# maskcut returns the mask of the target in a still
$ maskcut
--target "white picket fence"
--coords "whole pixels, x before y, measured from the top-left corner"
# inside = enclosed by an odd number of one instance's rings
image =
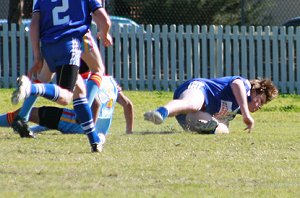
[[[185,80],[197,77],[210,78],[232,75],[240,75],[248,79],[259,78],[268,78],[273,80],[282,93],[300,93],[300,28],[268,27],[209,26],[177,26],[173,25],[169,26],[148,25],[139,27],[119,27],[111,31],[114,41],[113,47],[105,48],[100,44],[100,50],[105,61],[107,73],[113,75],[125,90],[173,90]],[[25,27],[21,27],[19,32],[13,25],[9,32],[6,23],[0,32],[0,40],[1,44],[0,53],[0,87],[16,87],[16,77],[25,73],[32,64],[32,51],[28,32],[24,31]],[[96,33],[96,29],[94,25],[91,32]]]

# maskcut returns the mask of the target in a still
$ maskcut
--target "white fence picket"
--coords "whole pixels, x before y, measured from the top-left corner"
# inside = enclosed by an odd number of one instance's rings
[[[157,24],[154,28],[153,38],[154,40],[154,68],[155,68],[153,72],[155,72],[154,78],[153,80],[155,85],[155,89],[159,91],[161,90],[161,70],[161,50],[160,33],[160,28]]]
[[[200,68],[201,58],[200,59],[201,55],[199,36],[200,34],[200,28],[197,24],[195,27],[194,25],[194,32],[192,33],[193,45],[193,49],[192,54],[193,52],[191,59],[193,56],[193,64],[191,65],[192,67],[193,75],[192,77],[196,78],[200,77],[201,72]]]
[[[263,31],[261,26],[257,28],[256,45],[256,56],[257,56],[255,64],[257,70],[257,74],[255,76],[254,74],[254,79],[257,75],[258,77],[262,77],[264,76],[263,73],[264,67],[265,69],[263,62],[263,43],[262,45],[263,40],[262,35],[262,31]],[[255,59],[254,60],[255,62]]]
[[[292,27],[288,28],[287,42],[288,48],[286,49],[288,49],[287,53],[288,53],[288,73],[288,86],[289,92],[292,92],[295,88],[295,83],[294,85],[295,79],[295,74],[296,73],[290,72],[295,70],[295,65],[294,61],[295,55],[294,41],[295,41],[293,36],[294,34],[294,29],[295,28]]]
[[[135,26],[132,26],[130,30],[130,42],[131,62],[131,79],[130,77],[131,89],[133,90],[137,90],[137,71],[138,67],[137,58],[137,45],[136,32],[137,30]]]
[[[149,25],[146,27],[147,31],[145,36],[146,42],[146,59],[147,77],[147,89],[149,90],[153,90],[153,56],[152,38],[152,25]]]
[[[122,84],[124,89],[128,90],[129,88],[128,80],[129,78],[129,47],[128,34],[129,36],[128,26],[125,26],[121,34],[122,42],[122,57],[121,72],[122,80],[123,78]]]
[[[165,24],[162,28],[162,55],[163,73],[163,80],[162,78],[163,88],[164,90],[168,90],[169,88],[169,77],[170,79],[169,72],[169,44],[168,39],[169,41],[168,34],[168,26],[166,25]]]
[[[216,26],[217,30],[215,32],[217,33],[216,38],[215,54],[216,58],[216,63],[217,69],[216,67],[217,76],[224,76],[224,66],[223,62],[224,56],[223,32],[223,27],[221,26]]]
[[[272,76],[271,71],[271,50],[270,33],[270,27],[268,26],[264,28],[266,29],[265,30],[263,38],[265,43],[264,51],[265,61],[266,62],[260,64],[265,64],[265,77],[269,78],[270,80]]]
[[[177,73],[177,58],[176,54],[177,52],[176,35],[176,27],[175,25],[171,25],[170,28],[170,54],[171,52],[170,56],[171,60],[170,62],[171,74],[170,78],[171,82],[170,81],[171,89],[174,90],[176,89]]]
[[[240,58],[241,57],[240,54],[241,48],[240,50],[239,37],[240,37],[239,28],[236,26],[234,26],[233,29],[233,36],[232,34],[233,38],[233,74],[235,75],[239,75],[241,71],[240,66],[241,68],[240,63],[241,63]]]
[[[286,31],[285,27],[281,27],[280,30],[280,34],[279,38],[280,46],[279,52],[280,50],[280,63],[279,74],[279,78],[281,82],[281,91],[285,93],[286,93],[287,83],[287,69],[286,60],[287,62],[286,55],[286,37],[285,33]]]
[[[209,76],[202,76],[205,78],[213,78],[217,76],[215,76],[216,64],[216,50],[217,50],[215,46],[216,45],[215,36],[215,26],[210,26],[209,29],[208,40],[209,38],[209,66],[208,64],[209,72]]]
[[[201,42],[201,60],[202,73],[201,77],[203,78],[207,78],[208,76],[208,44],[208,31],[207,26],[202,26],[201,29],[202,30],[200,34]]]
[[[141,27],[138,32],[139,51],[138,53],[139,61],[138,67],[139,69],[139,89],[141,90],[145,90],[145,57],[144,40],[144,31],[143,33],[144,26],[141,26]]]
[[[272,61],[273,65],[272,70],[273,68],[272,79],[273,79],[276,86],[280,86],[279,81],[279,68],[278,70],[279,60],[278,43],[278,27],[273,27],[272,30]]]
[[[186,65],[184,63],[184,40],[183,36],[184,32],[183,25],[180,25],[178,28],[177,40],[178,48],[178,84],[180,84],[184,81],[185,77],[184,77]]]
[[[9,35],[8,26],[9,25],[5,24],[3,26],[2,36],[3,48],[3,63],[2,67],[3,71],[3,77],[1,77],[3,85],[3,87],[9,87],[10,82],[9,81],[9,69],[11,66],[9,59],[9,53],[10,55],[9,46],[9,42],[5,42],[8,41],[9,41]]]
[[[192,35],[193,35],[192,31],[192,27],[189,25],[186,26],[185,41],[185,63],[184,67],[186,68],[186,75],[184,77],[183,81],[187,79],[189,79],[193,78],[193,74],[192,61],[193,57],[192,56],[193,47],[192,46]]]
[[[231,28],[230,26],[226,26],[225,29],[224,41],[225,43],[224,48],[225,60],[225,64],[224,68],[225,72],[225,75],[228,76],[232,75],[232,56],[231,58],[232,51],[231,42],[232,44],[231,35]]]

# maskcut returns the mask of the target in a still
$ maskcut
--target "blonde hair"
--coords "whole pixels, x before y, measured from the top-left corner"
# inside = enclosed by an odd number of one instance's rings
[[[272,100],[277,97],[279,93],[278,90],[271,80],[267,79],[252,79],[254,80],[250,80],[251,88],[251,90],[255,91],[256,93],[260,94],[264,93],[266,96],[266,102],[268,102]]]

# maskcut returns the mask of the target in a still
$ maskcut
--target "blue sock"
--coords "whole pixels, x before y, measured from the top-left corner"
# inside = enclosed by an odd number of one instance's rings
[[[155,111],[158,111],[161,115],[163,119],[167,118],[169,114],[168,110],[164,107],[160,107]]]
[[[91,106],[97,93],[98,93],[99,89],[102,79],[102,77],[97,74],[92,74],[90,78],[87,82],[87,98],[89,106]]]
[[[18,117],[24,118],[26,122],[27,121],[29,120],[29,116],[33,106],[37,99],[37,96],[36,95],[32,95],[27,98],[26,98],[20,111],[18,115],[20,116]]]
[[[16,111],[12,111],[14,112],[9,112],[5,114],[0,115],[0,126],[3,127],[10,127],[12,122],[13,122],[13,121],[17,114]]]
[[[90,144],[97,143],[101,142],[100,141],[100,139],[97,133],[96,133],[93,121],[91,110],[89,106],[86,98],[78,98],[73,100],[73,104],[75,113],[76,113],[76,117],[79,121],[81,126],[88,137]]]
[[[88,105],[91,106],[94,100],[95,96],[97,93],[99,89],[99,88],[93,81],[89,80],[87,83],[87,95]]]
[[[45,84],[39,83],[37,84],[32,84],[31,87],[31,94],[29,95],[38,95],[53,101],[56,101],[59,97],[60,95],[59,86],[54,84],[49,84],[51,83]]]
[[[10,126],[7,120],[7,114],[4,114],[0,115],[0,126],[3,127],[10,127]]]

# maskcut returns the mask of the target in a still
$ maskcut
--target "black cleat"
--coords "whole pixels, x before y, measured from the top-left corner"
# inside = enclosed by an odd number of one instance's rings
[[[93,144],[91,144],[91,152],[102,152],[103,146],[103,144],[95,143]]]
[[[29,129],[27,122],[23,119],[21,117],[17,116],[12,123],[11,128],[12,126],[13,130],[19,134],[21,138],[35,138],[35,134],[31,131]]]

